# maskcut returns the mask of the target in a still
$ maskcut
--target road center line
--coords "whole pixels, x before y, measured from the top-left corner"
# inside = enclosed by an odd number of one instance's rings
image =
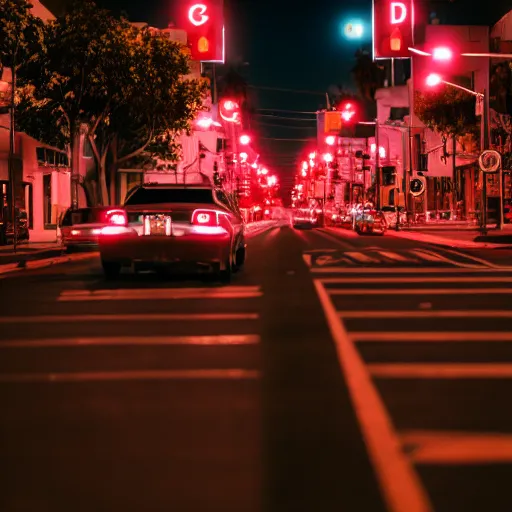
[[[403,452],[401,445],[390,418],[371,379],[367,369],[339,317],[337,312],[320,280],[315,280],[314,284],[321,303],[334,341],[340,366],[347,383],[366,445],[386,502],[390,512],[426,512],[432,510],[428,497],[416,473]]]
[[[105,337],[61,338],[17,340],[0,341],[0,348],[32,348],[63,347],[106,346],[181,346],[185,345],[206,346],[216,346],[251,345],[258,344],[260,340],[259,336],[255,335],[213,335],[209,336],[149,336]]]
[[[219,313],[189,314],[186,313],[182,314],[105,314],[65,315],[25,316],[18,316],[0,317],[0,324],[47,323],[64,323],[87,322],[114,322],[118,321],[122,322],[157,321],[214,321],[259,320],[259,314],[253,313]]]
[[[254,370],[232,369],[213,369],[211,370],[140,370],[136,371],[104,372],[48,373],[1,374],[0,375],[0,383],[60,383],[83,382],[108,381],[140,381],[163,380],[254,380],[260,378],[260,372]]]

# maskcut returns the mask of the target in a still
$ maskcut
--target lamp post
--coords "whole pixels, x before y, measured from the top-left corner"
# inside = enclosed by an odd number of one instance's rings
[[[482,101],[483,106],[480,126],[481,142],[481,150],[486,151],[489,147],[489,101],[488,94],[485,88],[482,94],[454,83],[442,79],[440,75],[436,74],[430,74],[427,78],[426,82],[429,87],[434,87],[442,83],[449,86],[463,91],[474,96],[479,100]],[[486,192],[487,178],[485,172],[483,177],[482,194],[481,219],[481,230],[484,235],[487,233],[487,201]],[[498,229],[501,229],[501,220],[498,223]],[[502,192],[500,192],[501,196],[500,205],[503,201]],[[500,212],[499,219],[502,218],[502,212]]]

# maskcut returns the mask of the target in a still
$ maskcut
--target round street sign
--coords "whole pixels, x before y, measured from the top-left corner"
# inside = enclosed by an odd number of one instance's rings
[[[486,150],[482,152],[479,158],[479,164],[480,168],[483,172],[492,173],[496,172],[501,166],[501,155],[499,152],[492,150]]]
[[[415,197],[420,195],[424,192],[425,188],[425,186],[424,181],[418,178],[417,178],[410,180],[410,191],[411,195],[415,196]]]

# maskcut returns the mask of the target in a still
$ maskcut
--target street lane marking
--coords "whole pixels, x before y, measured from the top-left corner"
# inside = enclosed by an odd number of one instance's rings
[[[388,288],[390,289],[347,289],[329,289],[328,292],[331,295],[453,295],[476,294],[482,295],[491,294],[512,294],[512,288],[438,288],[410,289],[406,288],[400,289]]]
[[[424,253],[420,250],[416,249],[413,249],[409,251],[414,254],[417,257],[426,261],[434,262],[438,262],[443,261],[439,256],[440,255],[434,254]]]
[[[307,266],[311,268],[312,264],[312,256],[309,254],[303,254],[302,258],[306,265]]]
[[[259,320],[259,314],[253,313],[220,313],[188,314],[97,314],[75,315],[55,315],[33,316],[20,316],[0,317],[0,324],[37,323],[60,323],[83,322],[111,322],[120,321],[124,322],[128,321],[132,322],[147,321],[216,321],[239,320]]]
[[[408,258],[403,255],[394,252],[386,251],[379,250],[378,253],[385,257],[394,261],[402,262],[406,262],[417,263],[417,262],[418,261],[413,258]]]
[[[146,370],[130,371],[108,372],[84,372],[62,373],[39,373],[9,374],[0,374],[0,383],[56,383],[79,382],[112,381],[139,381],[162,380],[254,380],[260,378],[260,372],[254,370],[232,369],[216,369],[208,370]]]
[[[350,333],[352,340],[356,342],[368,341],[383,342],[442,342],[501,341],[512,341],[512,332],[485,331],[479,332],[439,332],[435,331],[427,332],[399,332],[385,332],[379,331],[375,332],[365,331],[355,331]]]
[[[62,338],[19,340],[0,341],[0,348],[66,347],[103,346],[188,346],[218,346],[251,345],[258,344],[260,340],[259,336],[255,335],[212,335],[208,336],[148,336],[104,337]]]
[[[412,277],[394,277],[373,277],[369,278],[365,277],[331,278],[322,279],[323,284],[344,284],[348,283],[361,284],[365,283],[369,284],[388,283],[429,283],[433,282],[440,283],[475,283],[477,278],[478,283],[501,283],[503,282],[512,283],[512,277],[502,276],[483,276],[475,278],[476,277],[438,276]]]
[[[463,257],[470,260],[480,263],[485,266],[491,268],[501,268],[497,265],[493,264],[493,263],[481,258],[458,251],[451,249],[443,248],[443,251],[460,257]]]
[[[499,379],[512,378],[512,363],[386,363],[384,364],[369,364],[368,369],[373,378],[410,379]]]
[[[482,268],[481,265],[470,264],[461,262],[448,258],[445,256],[430,250],[424,249],[416,249],[415,252],[421,254],[428,255],[432,257],[436,257],[436,260],[446,262],[461,268]],[[458,256],[464,256],[463,254]],[[489,267],[486,264],[485,267]]]
[[[342,373],[346,380],[372,464],[390,512],[429,512],[433,510],[428,497],[422,486],[418,476],[403,452],[401,444],[387,412],[365,365],[350,338],[328,294],[320,280],[314,280],[315,287],[334,341]]]
[[[422,464],[451,465],[460,465],[465,464],[470,465],[512,462],[512,434],[446,431],[403,431],[400,436],[402,443],[411,447],[409,454],[410,458],[416,463]]]
[[[312,268],[309,270],[313,273],[320,273],[373,274],[381,274],[385,275],[394,274],[441,274],[464,273],[470,274],[481,273],[491,273],[495,272],[504,273],[511,273],[511,268],[502,267],[498,268],[477,267],[461,268],[451,266],[431,268],[432,267],[394,267],[392,268],[380,266],[381,267],[367,267],[363,268],[345,267],[332,267]]]
[[[261,297],[263,294],[258,286],[248,286],[244,287],[228,286],[224,288],[173,288],[163,289],[159,288],[153,289],[120,289],[88,290],[69,290],[61,292],[57,300],[61,302],[70,301],[92,301],[115,300],[153,300],[190,299],[221,299],[246,298]]]
[[[412,311],[409,310],[403,311],[392,310],[388,311],[353,311],[347,310],[338,312],[341,318],[349,319],[370,318],[389,319],[412,318],[476,318],[512,318],[512,310],[452,310],[436,311],[432,310]]]
[[[381,261],[377,259],[369,256],[368,255],[361,252],[345,252],[344,255],[349,257],[361,263],[378,263]]]

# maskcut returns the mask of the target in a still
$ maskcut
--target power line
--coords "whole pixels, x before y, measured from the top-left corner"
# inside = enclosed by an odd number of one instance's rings
[[[314,122],[316,123],[316,118],[307,118],[289,117],[270,114],[260,114],[256,113],[255,116],[262,117],[268,117],[276,119],[285,120],[299,121]]]
[[[268,123],[255,120],[257,121],[259,126],[271,127],[275,127],[289,129],[299,129],[316,130],[317,126],[291,126],[283,125],[272,123]]]
[[[282,141],[292,141],[301,142],[299,141],[306,142],[311,142],[314,138],[301,139],[293,138],[282,138],[264,137],[260,137],[259,139],[269,140]]]
[[[260,86],[248,85],[249,88],[265,90],[284,92],[289,92],[294,93],[301,94],[320,95],[325,97],[326,92],[299,90],[295,89],[281,88],[264,86]]]
[[[308,114],[315,115],[318,113],[315,111],[303,111],[287,110],[281,109],[265,108],[255,109],[262,112],[264,111],[273,112],[289,113],[304,114]]]

